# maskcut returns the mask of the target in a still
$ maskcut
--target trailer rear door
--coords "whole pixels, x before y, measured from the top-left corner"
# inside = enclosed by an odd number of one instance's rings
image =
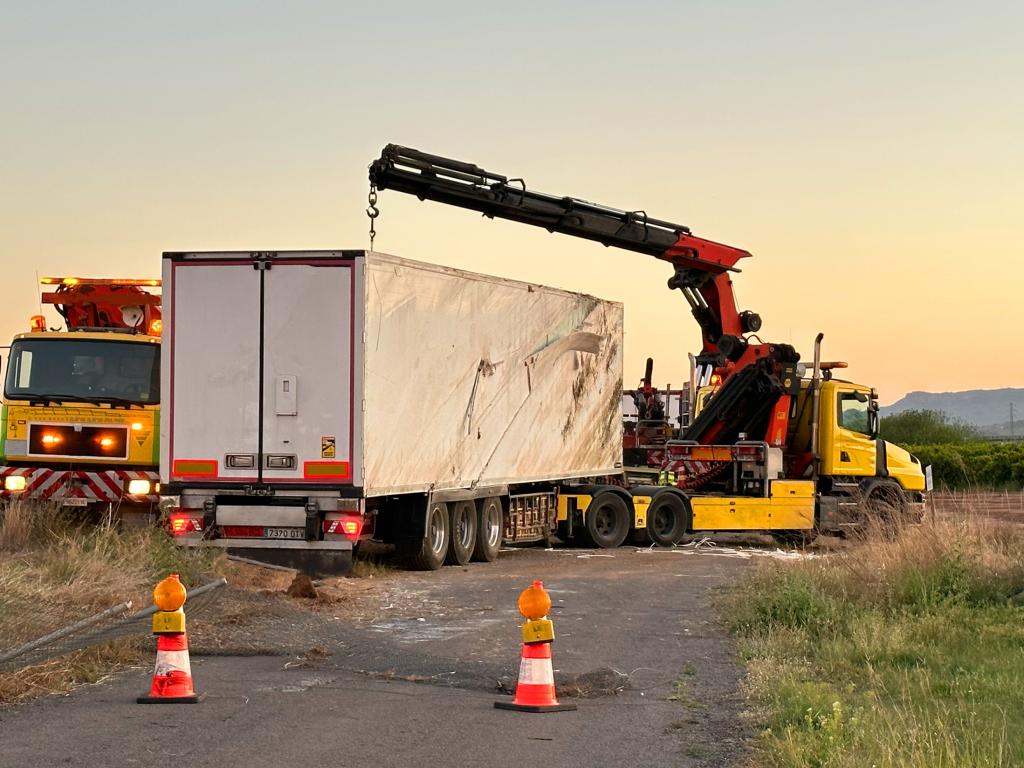
[[[165,254],[165,279],[171,293],[169,327],[163,350],[166,369],[164,479],[173,484],[329,486],[352,486],[357,475],[355,440],[356,262],[353,252],[291,252],[279,253]]]

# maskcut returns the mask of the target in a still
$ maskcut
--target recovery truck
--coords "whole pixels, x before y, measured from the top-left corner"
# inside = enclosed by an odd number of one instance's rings
[[[666,440],[659,484],[579,487],[560,497],[557,524],[560,536],[571,537],[581,529],[599,533],[588,537],[601,546],[619,546],[632,528],[660,544],[673,544],[686,534],[702,531],[769,531],[781,537],[807,537],[818,531],[842,531],[859,527],[875,516],[889,523],[922,515],[926,478],[917,457],[879,438],[877,393],[871,387],[832,378],[831,372],[843,364],[820,365],[821,334],[816,340],[814,365],[809,378],[792,345],[763,342],[757,335],[763,322],[757,313],[738,309],[731,282],[739,261],[750,256],[747,251],[694,236],[687,226],[649,217],[644,211],[624,211],[574,198],[530,191],[523,182],[462,162],[390,144],[370,167],[371,199],[377,191],[391,189],[430,200],[652,256],[672,266],[668,287],[681,292],[701,330],[702,348],[694,361],[696,387],[712,387],[713,392],[680,439]],[[606,502],[617,495],[621,505]]]
[[[159,280],[91,279],[72,277],[43,277],[42,303],[54,306],[64,323],[64,330],[48,329],[45,315],[32,316],[30,332],[17,335],[10,346],[0,414],[0,502],[18,499],[48,501],[79,507],[107,505],[123,513],[148,511],[158,502],[158,444],[160,388],[159,353],[161,325]]]

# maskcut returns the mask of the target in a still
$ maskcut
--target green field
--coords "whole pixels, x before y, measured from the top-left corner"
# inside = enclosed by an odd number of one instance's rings
[[[897,541],[871,540],[843,551],[797,562],[774,562],[753,574],[731,593],[727,614],[749,671],[747,686],[760,739],[759,762],[771,766],[902,766],[925,767],[1024,766],[1024,527],[975,523],[927,525],[908,530]]]

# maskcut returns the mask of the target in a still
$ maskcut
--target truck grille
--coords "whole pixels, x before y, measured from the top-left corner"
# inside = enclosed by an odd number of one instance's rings
[[[127,459],[127,428],[123,426],[80,426],[69,424],[58,425],[50,424],[29,424],[29,456],[77,457],[123,459]]]

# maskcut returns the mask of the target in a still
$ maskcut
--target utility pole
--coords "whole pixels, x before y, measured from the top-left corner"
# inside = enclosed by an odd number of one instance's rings
[[[1014,426],[1014,403],[1011,402],[1009,405],[1010,409],[1010,438],[1012,441],[1015,437]]]

